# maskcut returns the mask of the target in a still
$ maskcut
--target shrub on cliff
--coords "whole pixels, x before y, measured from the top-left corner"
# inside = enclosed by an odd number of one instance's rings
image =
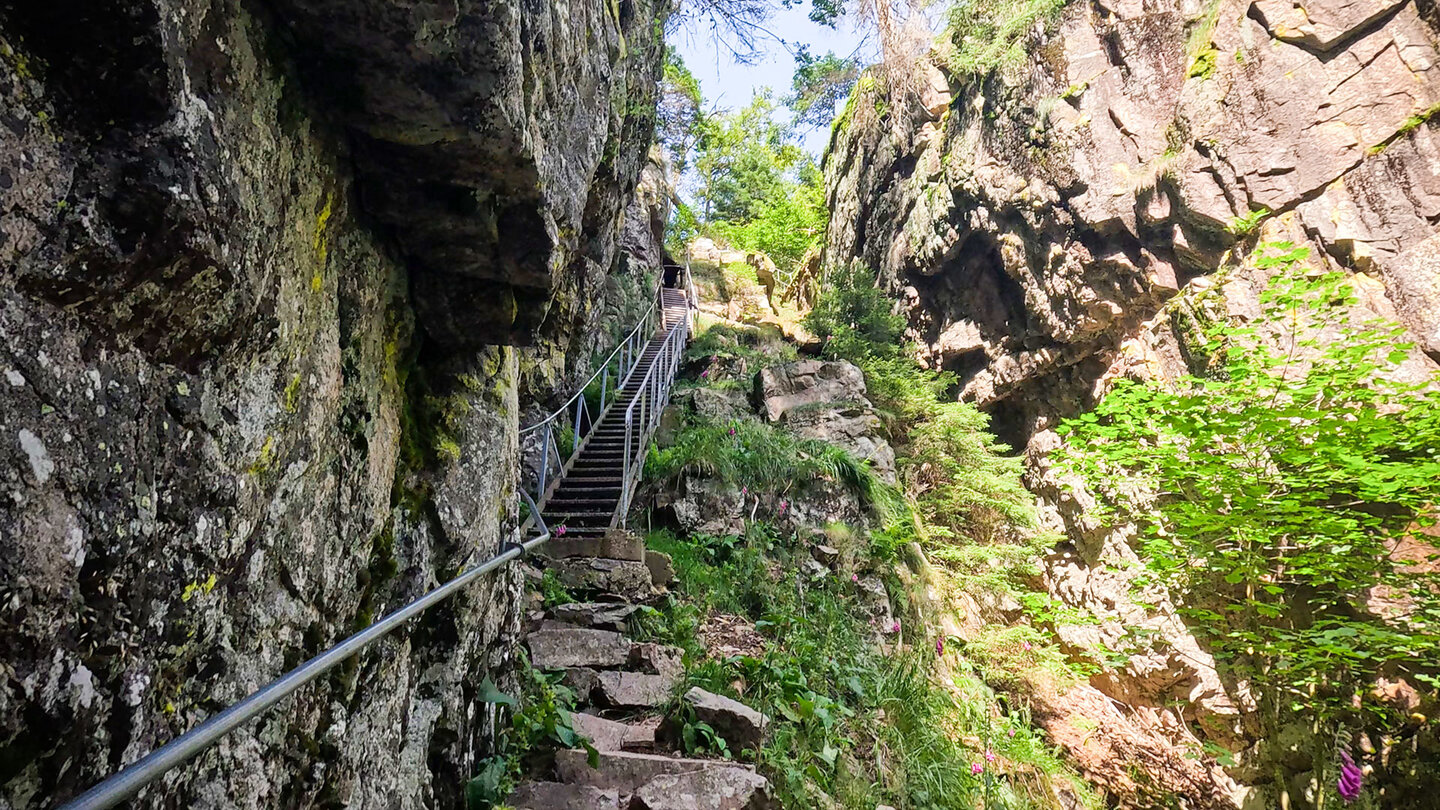
[[[1257,250],[1257,266],[1276,274],[1261,299],[1263,315],[1246,325],[1222,321],[1209,329],[1203,348],[1214,358],[1210,377],[1186,377],[1169,386],[1121,382],[1090,412],[1061,426],[1070,439],[1062,460],[1099,495],[1111,523],[1136,527],[1149,577],[1168,587],[1191,622],[1235,673],[1258,689],[1275,721],[1291,713],[1309,718],[1324,733],[1377,722],[1389,732],[1407,721],[1371,692],[1378,676],[1440,687],[1440,598],[1432,568],[1438,550],[1427,535],[1440,494],[1440,379],[1408,384],[1397,371],[1413,350],[1393,323],[1356,321],[1355,294],[1344,273],[1313,273],[1304,266],[1308,251],[1280,242]]]

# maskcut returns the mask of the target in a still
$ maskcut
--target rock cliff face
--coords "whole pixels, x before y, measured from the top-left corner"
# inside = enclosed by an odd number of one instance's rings
[[[0,628],[0,809],[49,806],[137,758],[345,635],[491,553],[514,522],[518,416],[530,397],[547,397],[585,365],[634,265],[616,253],[621,221],[648,150],[664,0],[427,3],[183,0],[106,4],[0,2]],[[483,677],[502,677],[518,628],[518,574],[508,571],[446,603],[143,794],[142,807],[452,807],[493,732],[494,716],[475,694]]]
[[[1411,359],[1419,370],[1433,369],[1440,350],[1440,52],[1440,18],[1432,2],[1308,3],[1262,0],[1101,0],[1067,5],[1055,22],[1036,25],[1025,42],[1029,57],[1020,67],[979,78],[932,69],[902,103],[885,97],[878,83],[856,94],[824,164],[832,212],[825,261],[864,261],[901,300],[923,363],[957,372],[964,397],[985,407],[1002,439],[1029,453],[1032,485],[1068,538],[1048,563],[1047,584],[1061,601],[1093,610],[1107,621],[1067,631],[1075,648],[1117,639],[1125,624],[1149,626],[1165,643],[1093,682],[1161,734],[1180,738],[1184,722],[1198,735],[1227,745],[1244,744],[1247,695],[1220,680],[1212,663],[1172,614],[1143,611],[1129,601],[1127,581],[1110,564],[1135,557],[1120,536],[1105,534],[1086,517],[1086,505],[1060,490],[1042,459],[1058,441],[1051,427],[1085,409],[1115,375],[1165,378],[1188,370],[1184,308],[1161,308],[1179,293],[1211,285],[1210,275],[1263,240],[1285,239],[1310,246],[1318,262],[1356,272],[1365,312],[1402,322],[1426,354]],[[1253,310],[1256,279],[1231,278],[1223,298],[1233,312]],[[1246,796],[1218,772],[1205,806],[1229,806]],[[1173,699],[1198,708],[1199,716],[1176,717],[1163,708]]]

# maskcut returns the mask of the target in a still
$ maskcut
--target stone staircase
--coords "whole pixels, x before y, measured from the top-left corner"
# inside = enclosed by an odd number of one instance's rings
[[[769,719],[737,701],[696,688],[671,701],[685,675],[680,648],[631,640],[630,621],[641,607],[626,602],[589,602],[564,605],[532,614],[526,642],[534,668],[564,671],[563,682],[577,693],[577,710],[572,716],[572,727],[598,751],[598,762],[592,767],[586,749],[557,750],[552,767],[517,787],[506,803],[517,810],[759,810],[770,807],[768,781],[751,766],[728,760],[687,757],[677,753],[685,715],[708,724],[736,751],[761,746]]]

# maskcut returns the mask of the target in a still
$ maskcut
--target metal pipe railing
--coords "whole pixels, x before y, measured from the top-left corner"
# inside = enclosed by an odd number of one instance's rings
[[[541,533],[530,540],[504,543],[499,554],[459,575],[333,646],[194,728],[149,754],[62,806],[61,810],[105,810],[133,797],[148,784],[202,752],[239,727],[263,714],[281,701],[435,604],[453,595],[482,577],[549,540],[551,535],[532,499],[522,488],[519,493],[530,512],[530,520],[522,520],[512,534],[520,537],[533,520]]]
[[[622,484],[621,497],[617,509],[617,520],[621,528],[625,526],[639,472],[643,469],[642,449],[659,421],[659,416],[668,400],[675,373],[689,335],[689,324],[683,321],[668,331],[659,351],[638,386],[639,392],[627,408],[624,416],[625,436],[622,458]],[[639,420],[635,418],[639,408]]]
[[[537,465],[534,499],[543,505],[552,478],[550,474],[553,454],[554,465],[562,471],[577,457],[588,435],[610,403],[606,397],[617,398],[632,374],[653,334],[658,318],[664,319],[662,285],[658,285],[650,305],[635,326],[620,342],[610,354],[577,389],[574,394],[549,415],[520,431],[522,453],[528,435],[543,431],[539,439],[540,455]],[[601,398],[596,413],[592,415],[584,393],[598,378],[601,382]],[[557,433],[567,427],[571,430],[571,445],[568,453],[561,453]],[[610,368],[617,359],[614,385],[610,385]]]

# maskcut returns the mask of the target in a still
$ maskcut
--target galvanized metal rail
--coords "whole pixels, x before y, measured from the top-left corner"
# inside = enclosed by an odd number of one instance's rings
[[[480,578],[549,540],[551,536],[528,494],[522,490],[520,496],[529,507],[540,534],[527,540],[504,543],[501,552],[482,563],[466,570],[448,582],[416,599],[328,649],[237,703],[137,761],[63,806],[61,810],[104,810],[131,798],[148,784],[207,749],[232,731],[264,713],[305,685],[313,681],[430,607],[470,585]],[[517,528],[511,536],[520,536],[521,529]]]
[[[643,464],[642,444],[649,441],[664,406],[691,329],[689,314],[694,310],[693,286],[686,266],[683,283],[691,295],[658,286],[654,300],[635,327],[604,362],[564,405],[541,421],[521,431],[522,447],[526,436],[540,435],[542,444],[533,499],[522,483],[518,493],[528,512],[499,553],[359,631],[127,767],[62,806],[61,810],[106,810],[134,797],[147,785],[211,747],[229,733],[273,708],[287,697],[399,627],[403,623],[551,539],[553,532],[542,515],[543,506],[608,413],[625,406],[623,484],[610,524],[623,523]],[[599,418],[591,418],[585,390],[599,380]],[[560,454],[557,433],[568,429],[574,445],[568,459]],[[523,539],[532,528],[537,535]],[[550,469],[552,455],[557,467]]]

